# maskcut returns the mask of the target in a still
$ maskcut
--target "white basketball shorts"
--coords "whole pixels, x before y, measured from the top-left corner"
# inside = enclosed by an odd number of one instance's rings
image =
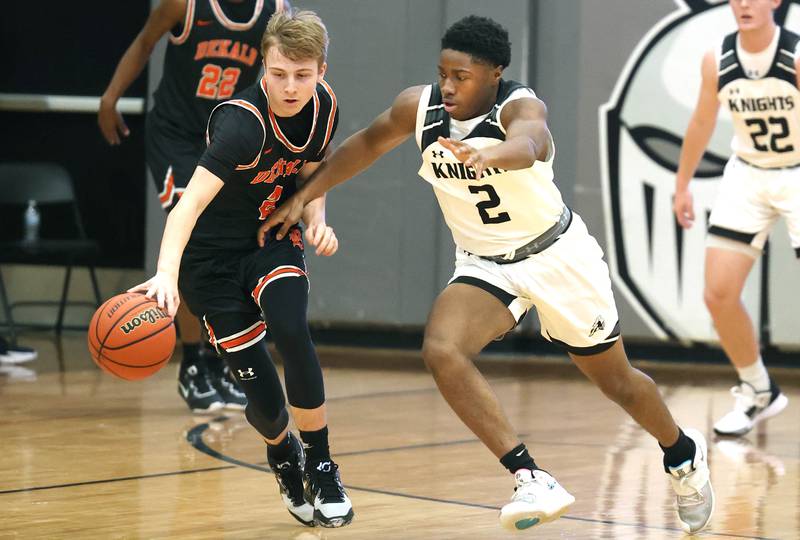
[[[579,214],[573,213],[572,222],[558,240],[544,251],[512,264],[499,264],[456,249],[455,272],[449,283],[465,283],[482,288],[504,303],[518,322],[533,305],[536,309],[541,323],[541,332],[544,338],[564,347],[571,353],[578,355],[590,355],[602,352],[613,346],[620,334],[617,310],[613,296],[608,268],[603,259],[602,249],[589,233]]]
[[[785,217],[792,246],[800,258],[800,167],[777,169],[761,169],[747,164],[734,156],[727,163],[709,222],[709,233],[708,246],[721,247],[717,242],[718,238],[734,241],[752,247],[758,254],[762,249],[773,226],[780,216]]]

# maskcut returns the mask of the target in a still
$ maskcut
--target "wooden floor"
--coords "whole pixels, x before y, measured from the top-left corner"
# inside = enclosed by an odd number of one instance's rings
[[[150,379],[136,383],[119,381],[93,368],[81,334],[66,335],[59,346],[48,334],[30,334],[22,340],[39,348],[40,359],[19,367],[0,366],[0,538],[85,538],[432,539],[499,539],[511,537],[597,539],[663,539],[684,537],[673,514],[673,496],[661,467],[658,445],[586,381],[565,360],[518,359],[512,368],[507,361],[490,359],[482,366],[539,465],[551,472],[578,499],[562,520],[516,535],[504,532],[497,519],[498,510],[512,493],[513,482],[490,453],[466,430],[443,401],[415,353],[320,348],[325,367],[333,451],[357,513],[352,525],[338,530],[302,528],[282,506],[275,481],[265,468],[264,446],[240,414],[204,418],[191,416],[175,392],[175,362]],[[715,517],[702,538],[800,538],[800,370],[776,373],[791,401],[788,410],[743,440],[709,441],[709,455],[717,503]],[[676,367],[644,366],[655,377],[679,423],[710,434],[712,422],[733,403],[728,393],[732,371],[684,364]]]

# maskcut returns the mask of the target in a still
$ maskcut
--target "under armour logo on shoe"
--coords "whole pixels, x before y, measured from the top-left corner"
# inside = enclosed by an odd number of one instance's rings
[[[324,461],[326,462],[321,462],[317,465],[316,469],[320,472],[331,472],[331,462],[329,461]]]
[[[245,370],[237,369],[237,371],[241,380],[248,380],[256,378],[255,373],[253,368],[248,368]]]
[[[591,328],[589,333],[589,337],[592,337],[596,332],[605,329],[605,324],[604,320],[602,316],[598,316],[595,320]]]

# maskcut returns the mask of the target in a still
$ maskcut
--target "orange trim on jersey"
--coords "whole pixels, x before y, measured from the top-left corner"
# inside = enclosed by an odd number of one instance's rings
[[[174,179],[174,175],[172,171],[172,166],[169,166],[164,179],[162,191],[159,194],[159,200],[163,208],[168,208],[171,204],[175,194]]]
[[[325,137],[321,148],[325,149],[330,140],[334,126],[335,116],[337,108],[337,99],[331,87],[322,79],[320,83],[330,96],[332,101],[331,109],[329,115]]]
[[[274,280],[280,277],[287,277],[294,276],[299,277],[308,275],[303,270],[298,267],[292,266],[282,266],[261,277],[251,294],[251,295],[260,309],[260,296],[266,286]]]
[[[317,124],[317,118],[319,113],[320,103],[319,97],[315,89],[313,96],[314,110],[312,127],[307,141],[302,147],[294,146],[289,140],[281,131],[273,112],[269,104],[269,99],[266,86],[266,77],[262,77],[260,84],[263,92],[267,101],[270,124],[274,133],[284,146],[294,153],[300,153],[307,149],[314,136]]]
[[[187,8],[182,32],[179,36],[175,36],[170,32],[169,38],[172,43],[176,45],[179,45],[185,42],[188,38],[191,31],[194,19],[195,7],[195,0],[187,0]]]
[[[246,165],[237,165],[236,170],[245,170],[253,168],[258,164],[261,156],[261,151],[266,141],[266,125],[262,115],[258,109],[258,108],[249,102],[239,99],[235,99],[220,103],[214,108],[209,116],[206,132],[206,144],[210,145],[210,136],[209,129],[212,116],[215,111],[220,107],[224,105],[234,105],[245,109],[253,113],[257,118],[262,127],[263,135],[261,148],[252,162]]]
[[[203,316],[203,322],[206,328],[207,332],[209,336],[209,344],[212,345],[219,353],[219,349],[217,345],[217,340],[214,332],[210,324],[207,320],[205,316]]]
[[[257,338],[266,331],[266,326],[264,322],[259,322],[243,334],[234,338],[225,338],[217,340],[217,342],[223,349],[228,350],[248,343],[252,341],[257,341]]]
[[[247,23],[239,23],[232,21],[225,16],[224,12],[219,5],[218,0],[210,0],[210,4],[217,20],[225,27],[231,30],[238,31],[246,31],[253,27],[253,26],[258,19],[263,9],[263,0],[257,0],[253,16],[251,18]]]

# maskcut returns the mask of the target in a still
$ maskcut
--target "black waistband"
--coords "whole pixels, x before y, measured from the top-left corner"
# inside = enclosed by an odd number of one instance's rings
[[[503,255],[491,256],[482,256],[478,255],[480,258],[494,262],[498,264],[510,264],[518,262],[532,255],[542,252],[553,244],[568,228],[572,220],[572,212],[568,207],[564,206],[562,213],[557,222],[542,234],[530,242],[519,248]]]

